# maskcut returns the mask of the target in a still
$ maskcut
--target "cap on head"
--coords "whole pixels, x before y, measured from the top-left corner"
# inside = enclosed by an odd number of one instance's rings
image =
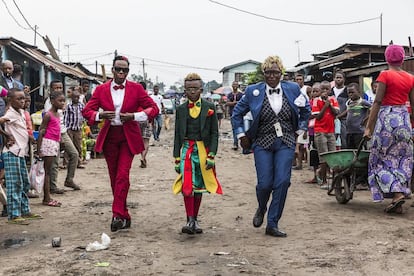
[[[392,65],[393,66],[398,66],[402,65],[405,56],[405,52],[403,47],[399,45],[390,45],[386,48],[385,53],[385,58],[388,64]]]

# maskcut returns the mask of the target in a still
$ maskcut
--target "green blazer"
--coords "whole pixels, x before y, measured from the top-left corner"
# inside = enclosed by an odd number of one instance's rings
[[[201,99],[201,110],[200,115],[201,133],[201,137],[204,143],[205,147],[209,149],[210,152],[217,153],[218,143],[218,122],[216,110],[214,104],[208,101]],[[175,128],[174,145],[173,154],[174,158],[180,157],[181,149],[183,145],[185,138],[187,126],[187,118],[189,117],[188,100],[186,102],[177,107],[176,111]],[[214,111],[214,114],[208,115],[209,109]]]

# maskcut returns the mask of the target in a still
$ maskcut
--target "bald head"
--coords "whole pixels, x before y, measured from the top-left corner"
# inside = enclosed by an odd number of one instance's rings
[[[4,60],[1,65],[2,71],[4,76],[5,75],[7,77],[11,77],[14,69],[13,67],[13,63],[9,60]]]

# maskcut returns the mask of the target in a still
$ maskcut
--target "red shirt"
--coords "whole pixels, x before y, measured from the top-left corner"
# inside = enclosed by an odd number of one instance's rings
[[[319,120],[316,119],[315,122],[314,129],[315,133],[333,133],[335,132],[335,128],[334,121],[336,117],[332,112],[331,108],[327,108],[324,113],[321,119]],[[312,110],[312,114],[315,115],[319,114],[326,102],[319,97],[313,100]],[[330,101],[332,107],[339,110],[339,106],[337,100],[332,96],[333,97],[329,97],[329,101]]]
[[[376,81],[386,84],[386,90],[381,104],[382,106],[395,105],[405,105],[408,98],[409,93],[414,87],[414,76],[404,71],[387,70],[381,72]]]

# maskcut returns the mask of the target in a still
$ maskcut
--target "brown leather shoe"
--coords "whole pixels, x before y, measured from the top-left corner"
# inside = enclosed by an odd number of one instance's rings
[[[65,182],[64,186],[67,187],[72,188],[74,190],[79,190],[81,189],[79,185],[78,185],[73,182]]]

